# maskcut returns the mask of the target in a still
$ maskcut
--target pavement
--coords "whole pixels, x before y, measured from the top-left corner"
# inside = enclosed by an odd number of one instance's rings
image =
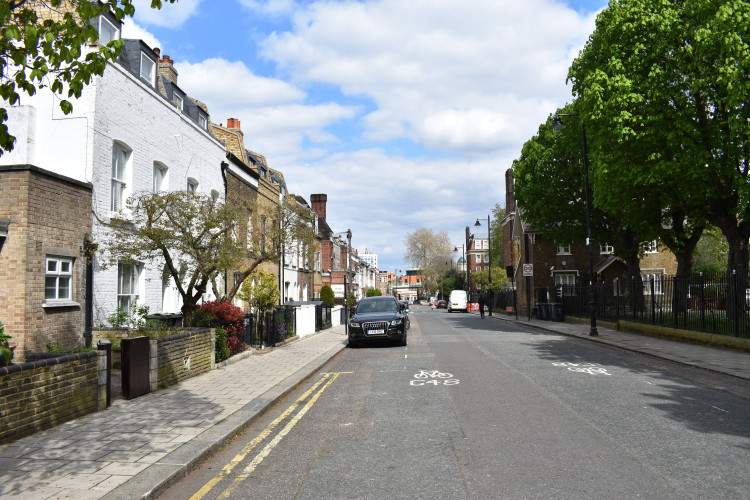
[[[346,346],[345,326],[340,325],[258,355],[243,354],[233,357],[232,361],[211,372],[133,400],[119,400],[108,409],[60,425],[52,429],[0,446],[0,498],[48,499],[53,498],[97,499],[154,498],[239,433],[267,408],[314,374]],[[529,320],[497,313],[484,320],[516,323],[545,331],[578,337],[652,355],[750,380],[750,353],[687,343],[598,327],[599,337],[589,337],[589,324]]]

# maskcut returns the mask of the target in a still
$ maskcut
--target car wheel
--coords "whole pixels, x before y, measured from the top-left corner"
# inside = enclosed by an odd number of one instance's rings
[[[402,346],[407,346],[407,336],[405,333],[403,337],[399,342],[399,345]]]
[[[354,340],[350,338],[348,340],[348,347],[350,348],[354,348],[358,347],[359,343]]]

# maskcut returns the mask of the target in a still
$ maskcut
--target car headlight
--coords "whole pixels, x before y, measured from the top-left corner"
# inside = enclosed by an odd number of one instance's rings
[[[399,319],[392,320],[390,324],[392,326],[396,326],[402,324],[403,320],[404,319],[399,318]]]
[[[360,323],[354,321],[350,321],[350,323],[349,323],[351,327],[358,328],[361,326]]]

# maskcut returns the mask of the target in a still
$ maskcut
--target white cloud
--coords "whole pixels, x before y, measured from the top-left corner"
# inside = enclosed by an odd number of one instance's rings
[[[250,10],[256,13],[272,17],[285,16],[291,14],[297,6],[294,0],[239,0],[240,4],[241,4]]]
[[[345,93],[369,96],[377,105],[377,110],[365,119],[366,137],[383,140],[405,134],[425,147],[458,152],[478,152],[497,151],[524,136],[558,106],[571,99],[564,83],[568,66],[576,52],[570,47],[581,47],[593,26],[593,15],[585,18],[561,4],[544,0],[509,1],[423,0],[384,0],[380,2],[317,2],[295,11],[292,31],[271,34],[262,45],[264,56],[276,62],[296,80],[322,82],[340,87]],[[548,109],[520,110],[517,101],[541,100],[557,103]]]
[[[147,43],[151,48],[162,47],[161,42],[151,33],[138,25],[130,18],[126,18],[123,24],[122,31],[122,37],[130,39],[140,39]]]
[[[197,13],[200,4],[203,0],[179,0],[174,3],[170,3],[166,0],[162,0],[162,5],[161,9],[155,9],[151,8],[151,0],[133,0],[133,4],[135,8],[135,19],[140,23],[148,25],[165,27],[170,28],[178,28],[188,19]]]

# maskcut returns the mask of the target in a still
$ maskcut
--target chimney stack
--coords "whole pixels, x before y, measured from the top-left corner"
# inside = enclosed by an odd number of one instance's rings
[[[233,128],[240,129],[240,120],[233,118],[229,118],[227,121],[227,128]]]
[[[174,84],[177,85],[178,74],[173,65],[173,60],[167,55],[165,55],[159,59],[159,74]],[[159,57],[160,53],[160,49],[154,49],[154,51]]]
[[[326,214],[327,194],[313,194],[310,196],[311,206],[312,210],[321,218],[325,220],[326,218]]]

